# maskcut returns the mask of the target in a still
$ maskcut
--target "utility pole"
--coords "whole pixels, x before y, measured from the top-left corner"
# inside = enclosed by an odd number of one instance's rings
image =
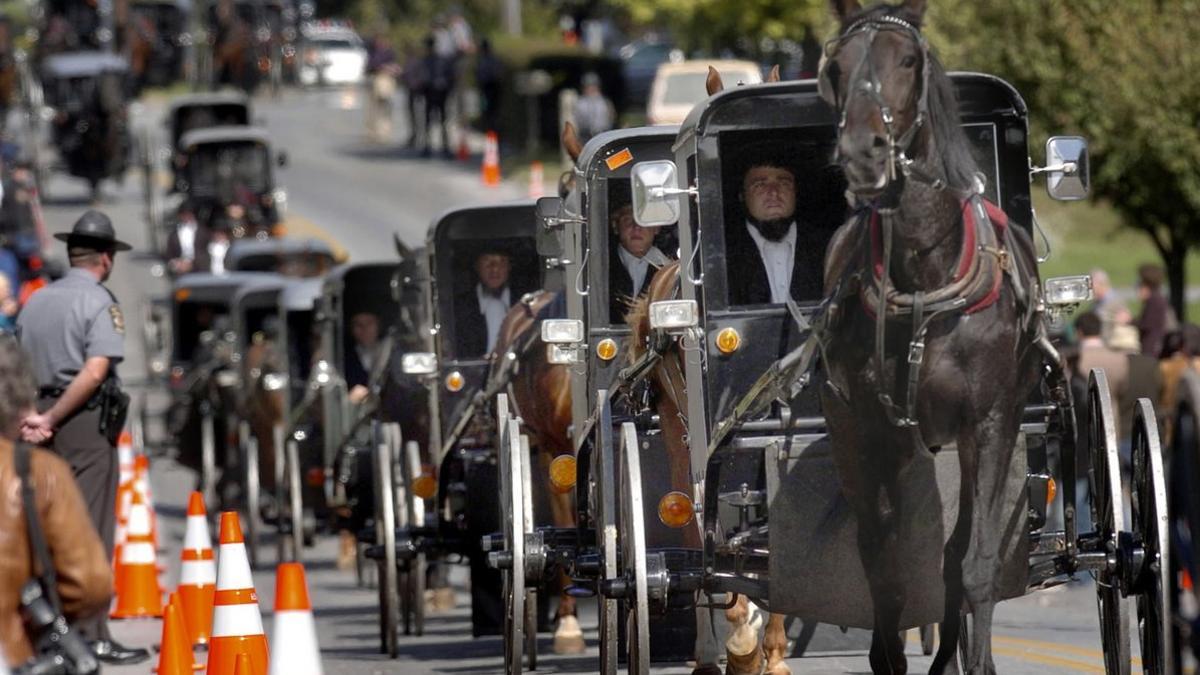
[[[521,0],[504,0],[504,23],[506,30],[510,35],[519,36],[522,34],[521,6]]]

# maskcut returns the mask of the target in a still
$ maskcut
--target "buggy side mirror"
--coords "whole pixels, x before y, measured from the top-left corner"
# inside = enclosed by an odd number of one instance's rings
[[[658,227],[672,225],[678,221],[681,209],[678,196],[694,194],[694,189],[679,189],[677,178],[677,169],[673,161],[666,160],[637,163],[632,169],[631,180],[634,220],[642,227]]]
[[[1073,201],[1085,199],[1090,192],[1090,171],[1088,146],[1085,138],[1074,136],[1055,136],[1046,141],[1046,167],[1033,169],[1033,174],[1046,173],[1046,190],[1053,199],[1064,201]]]
[[[535,242],[538,255],[544,258],[559,258],[563,255],[562,226],[564,221],[559,218],[561,200],[556,197],[542,197],[536,201],[535,211],[538,224],[536,231]]]
[[[286,151],[279,151],[276,156],[276,162],[279,168],[286,168],[288,164],[289,160],[288,155]]]

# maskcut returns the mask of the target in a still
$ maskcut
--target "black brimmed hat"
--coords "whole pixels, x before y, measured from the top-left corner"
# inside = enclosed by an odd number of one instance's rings
[[[100,211],[94,210],[88,210],[76,222],[70,232],[60,232],[53,235],[56,239],[66,242],[69,247],[82,247],[105,251],[127,251],[132,249],[131,245],[117,239],[113,225],[109,217]]]

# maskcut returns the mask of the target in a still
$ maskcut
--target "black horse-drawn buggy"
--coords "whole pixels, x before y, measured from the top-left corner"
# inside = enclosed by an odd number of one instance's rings
[[[1030,174],[1045,173],[1052,197],[1077,200],[1087,193],[1087,144],[1064,136],[1047,142],[1047,167],[1030,169],[1026,104],[1009,84],[987,75],[943,73],[920,36],[912,10],[885,8],[850,19],[830,48],[822,80],[744,87],[714,95],[693,110],[674,143],[675,160],[640,163],[631,172],[636,221],[649,228],[678,224],[680,263],[658,273],[636,315],[629,368],[648,370],[641,411],[616,426],[596,424],[588,465],[612,469],[614,480],[580,474],[576,497],[596,502],[599,563],[577,555],[576,567],[600,565],[602,606],[602,672],[616,672],[619,624],[624,622],[629,672],[649,671],[651,618],[681,601],[728,608],[728,672],[787,672],[782,616],[874,630],[871,667],[881,673],[903,660],[902,630],[941,622],[943,639],[933,667],[939,673],[961,655],[964,671],[991,670],[991,614],[996,602],[1087,574],[1095,576],[1106,672],[1130,672],[1129,605],[1136,603],[1143,668],[1168,672],[1172,658],[1166,488],[1154,409],[1139,401],[1132,433],[1133,481],[1122,482],[1111,399],[1103,371],[1091,372],[1087,401],[1072,402],[1064,366],[1049,336],[1054,319],[1088,299],[1087,278],[1037,279]],[[508,489],[504,559],[520,573],[548,534],[526,526],[518,490]],[[687,484],[647,504],[647,454],[689,467]],[[653,520],[685,530],[683,547],[651,544],[646,531]],[[747,599],[772,613],[761,643],[752,626]],[[501,460],[519,486],[523,453],[501,445]],[[918,63],[909,91],[879,79]],[[1088,477],[1086,500],[1076,498],[1076,455]],[[553,349],[581,353],[585,347],[580,330]],[[698,667],[716,668],[715,652],[696,645]],[[601,394],[594,416],[607,421],[613,413]],[[1077,507],[1090,510],[1092,528],[1078,528]],[[520,670],[519,649],[511,649],[507,669]],[[1076,429],[1075,406],[1086,409],[1084,429]],[[521,644],[516,629],[506,636],[510,646]],[[657,417],[657,430],[638,417]]]
[[[192,204],[199,222],[208,227],[218,227],[223,221],[231,226],[233,238],[250,237],[264,239],[276,235],[286,210],[286,192],[275,183],[275,166],[284,167],[287,162],[286,152],[273,150],[269,135],[265,129],[245,126],[199,128],[185,133],[179,141],[175,189]]]

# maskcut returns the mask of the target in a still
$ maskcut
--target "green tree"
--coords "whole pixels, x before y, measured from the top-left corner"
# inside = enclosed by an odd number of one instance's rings
[[[614,0],[613,4],[623,9],[635,25],[669,27],[686,50],[716,53],[729,48],[757,56],[761,42],[789,40],[799,43],[815,31],[818,35],[834,26],[827,0]]]

